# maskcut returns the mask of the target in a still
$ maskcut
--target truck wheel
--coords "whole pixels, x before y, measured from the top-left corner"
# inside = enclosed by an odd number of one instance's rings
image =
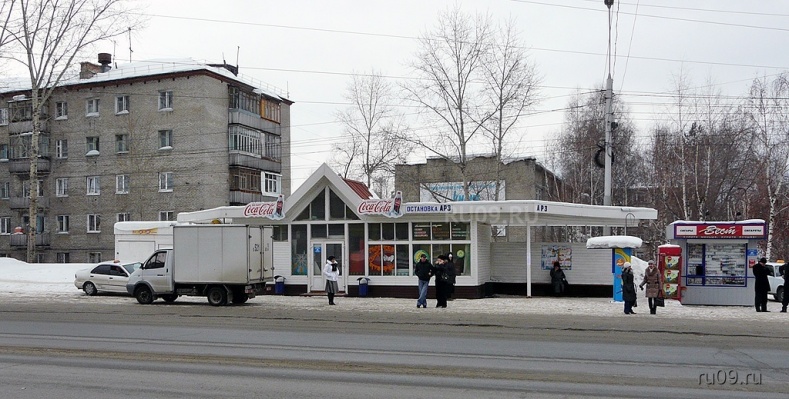
[[[94,296],[97,294],[97,290],[95,285],[91,282],[86,282],[83,287],[84,292],[89,296]]]
[[[213,287],[208,290],[207,295],[207,299],[210,305],[215,306],[222,306],[227,304],[227,294],[226,290],[222,287]]]
[[[232,303],[237,304],[242,304],[248,301],[249,297],[250,296],[246,293],[234,293],[232,301]]]
[[[169,303],[171,303],[175,301],[178,297],[178,295],[176,294],[167,294],[169,295],[164,295],[162,296],[163,300]]]
[[[143,285],[137,288],[134,293],[136,298],[140,304],[150,304],[154,301],[154,297],[149,287]]]
[[[776,301],[783,303],[784,293],[784,287],[782,286],[783,287],[778,287],[776,292],[775,297],[774,295]]]

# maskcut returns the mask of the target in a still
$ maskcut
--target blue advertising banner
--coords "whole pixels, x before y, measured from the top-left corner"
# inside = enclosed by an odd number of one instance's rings
[[[621,273],[623,264],[626,262],[631,262],[632,250],[631,248],[616,248],[612,250],[612,263],[613,285],[613,301],[618,302],[623,302]]]

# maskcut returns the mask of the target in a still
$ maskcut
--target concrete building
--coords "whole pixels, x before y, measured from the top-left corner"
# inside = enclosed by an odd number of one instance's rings
[[[279,194],[290,194],[290,101],[282,93],[237,75],[237,67],[223,64],[202,64],[189,59],[136,62],[112,68],[109,54],[99,54],[100,65],[82,62],[79,78],[64,82],[48,101],[41,126],[38,188],[36,251],[40,262],[96,262],[113,258],[114,249],[113,223],[120,221],[151,220],[175,220],[177,213],[276,199]],[[32,109],[29,83],[27,87],[8,88],[0,92],[0,255],[25,259],[27,234],[12,234],[17,230],[27,230],[30,181],[28,151],[32,128]]]

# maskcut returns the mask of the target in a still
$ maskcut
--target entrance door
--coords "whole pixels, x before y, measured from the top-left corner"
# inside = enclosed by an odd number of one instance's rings
[[[329,241],[324,242],[313,242],[312,247],[312,260],[311,275],[310,279],[311,283],[310,291],[324,291],[326,279],[323,275],[322,271],[328,257],[335,256],[340,271],[340,275],[338,279],[339,291],[344,293],[345,289],[345,277],[347,273],[347,263],[344,256],[343,242]]]

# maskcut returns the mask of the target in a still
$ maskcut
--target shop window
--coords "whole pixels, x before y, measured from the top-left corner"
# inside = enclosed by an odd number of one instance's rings
[[[329,224],[328,227],[328,237],[331,238],[344,238],[345,236],[345,228],[344,224]]]
[[[362,223],[354,223],[348,225],[348,242],[349,264],[349,275],[365,275],[366,254],[365,253],[365,225]]]
[[[288,241],[288,225],[278,225],[273,227],[272,231],[273,241],[278,242],[284,242]]]
[[[408,240],[409,236],[408,223],[396,223],[395,228],[395,239],[398,240]]]
[[[431,224],[428,222],[414,222],[412,225],[412,236],[414,241],[420,241],[431,240],[432,236],[431,233]]]
[[[333,190],[329,189],[329,215],[330,219],[345,219],[345,211],[347,207],[345,204]]]
[[[307,225],[291,225],[291,275],[302,275],[306,276],[308,271],[307,266],[308,262],[307,253]]]
[[[453,263],[454,263],[457,276],[461,276],[463,275],[467,276],[471,274],[471,267],[469,253],[470,248],[470,244],[451,244],[451,251],[453,255]]]
[[[327,225],[323,224],[314,224],[310,226],[311,233],[311,237],[314,238],[326,238],[328,237],[327,232]]]
[[[686,266],[686,284],[698,286],[745,286],[746,276],[746,255],[747,245],[743,243],[725,243],[721,244],[688,244],[686,250],[687,255]]]
[[[368,239],[372,241],[377,241],[381,240],[381,225],[377,223],[369,223],[368,226]]]
[[[382,240],[389,241],[394,240],[395,237],[394,232],[394,223],[382,223],[381,226],[381,236]]]

